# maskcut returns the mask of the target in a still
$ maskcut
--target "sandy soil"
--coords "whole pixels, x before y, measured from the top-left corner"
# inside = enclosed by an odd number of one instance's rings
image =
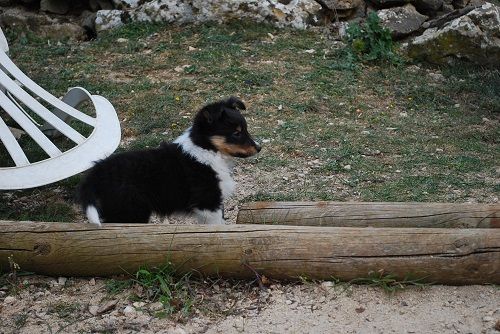
[[[0,287],[0,334],[19,333],[167,333],[175,334],[192,333],[455,333],[500,333],[500,290],[498,286],[468,286],[458,287],[442,286],[412,287],[391,296],[380,288],[362,286],[336,285],[331,282],[288,284],[275,283],[262,291],[254,282],[238,282],[222,281],[198,282],[194,288],[197,302],[193,314],[186,318],[180,316],[159,318],[156,313],[162,308],[158,302],[136,301],[129,299],[135,288],[126,290],[117,295],[109,295],[106,291],[104,278],[53,278],[37,276],[29,276],[20,280],[17,294],[10,294],[6,287]],[[225,204],[225,215],[228,223],[235,223],[239,201],[252,191],[252,183],[243,177],[244,171],[237,167],[236,174],[238,190],[234,198]],[[163,220],[156,218],[152,223],[192,223],[194,220],[179,218]]]
[[[413,288],[390,295],[378,288],[363,286],[334,286],[330,282],[289,285],[274,284],[264,291],[254,288],[240,290],[233,283],[225,282],[210,285],[209,289],[197,289],[198,298],[207,298],[214,309],[197,308],[192,316],[177,322],[171,319],[161,319],[154,316],[159,307],[158,303],[131,302],[127,297],[130,290],[112,297],[107,294],[104,287],[105,279],[53,279],[45,277],[30,277],[22,283],[26,286],[17,296],[1,297],[0,310],[0,333],[173,333],[345,333],[500,333],[494,328],[500,326],[500,290],[494,286],[468,286],[458,287],[432,286],[421,288]]]

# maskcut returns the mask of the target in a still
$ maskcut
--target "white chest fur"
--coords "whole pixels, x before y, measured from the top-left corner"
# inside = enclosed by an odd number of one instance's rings
[[[219,186],[224,200],[231,196],[235,188],[235,183],[231,175],[230,160],[219,153],[204,149],[194,144],[190,137],[190,129],[188,129],[173,142],[179,144],[185,153],[191,156],[201,163],[210,166],[215,172],[219,180]]]

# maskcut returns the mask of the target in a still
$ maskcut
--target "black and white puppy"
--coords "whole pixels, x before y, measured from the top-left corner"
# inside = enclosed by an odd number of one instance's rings
[[[153,149],[126,152],[113,155],[96,163],[79,186],[78,198],[90,223],[98,225],[105,223],[147,223],[153,212],[163,216],[175,213],[194,213],[200,223],[217,224],[224,223],[222,208],[224,200],[230,196],[236,186],[232,178],[230,162],[231,157],[249,157],[259,152],[261,148],[252,138],[247,129],[247,122],[238,109],[247,109],[241,100],[231,96],[229,99],[206,105],[196,114],[192,126],[172,143],[162,143],[160,147]]]

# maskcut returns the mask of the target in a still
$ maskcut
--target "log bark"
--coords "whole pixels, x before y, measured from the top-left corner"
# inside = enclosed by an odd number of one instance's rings
[[[240,208],[237,219],[237,224],[272,224],[285,225],[355,227],[428,227],[481,228],[500,228],[500,204],[468,204],[434,203],[383,203],[361,202],[256,202],[245,204]]]
[[[400,278],[410,274],[414,277],[425,277],[428,282],[451,284],[465,284],[500,283],[500,229],[351,228],[254,225],[229,225],[211,226],[189,225],[153,225],[107,224],[100,228],[82,224],[61,223],[9,222],[0,222],[0,265],[3,270],[8,269],[8,255],[21,266],[21,270],[56,276],[107,276],[134,272],[141,266],[159,266],[168,260],[178,267],[180,272],[195,271],[205,275],[239,278],[253,278],[255,274],[250,268],[272,279],[296,279],[301,276],[313,279],[330,279],[334,277],[347,281],[356,278],[368,276],[370,272],[384,271]]]

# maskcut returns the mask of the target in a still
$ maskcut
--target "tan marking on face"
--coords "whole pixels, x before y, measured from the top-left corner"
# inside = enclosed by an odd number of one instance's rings
[[[212,144],[217,148],[217,150],[224,154],[232,156],[242,155],[247,156],[251,156],[257,154],[257,149],[253,146],[243,146],[227,143],[225,137],[221,136],[212,136],[210,139]]]

